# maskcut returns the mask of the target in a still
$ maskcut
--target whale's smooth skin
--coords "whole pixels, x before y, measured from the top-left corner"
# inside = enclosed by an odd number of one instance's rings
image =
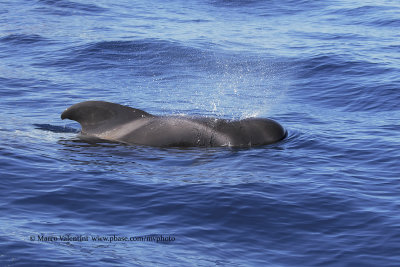
[[[87,101],[73,105],[65,110],[61,115],[61,119],[68,119],[78,121],[81,125],[81,134],[107,140],[130,144],[164,147],[211,147],[222,146],[245,147],[265,145],[274,143],[286,138],[286,131],[280,124],[273,120],[261,118],[250,118],[242,120],[232,121],[222,119],[203,117],[171,116],[155,116],[141,110],[113,103],[101,101]]]

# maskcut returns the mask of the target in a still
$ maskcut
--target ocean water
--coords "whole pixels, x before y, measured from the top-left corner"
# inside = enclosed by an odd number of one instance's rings
[[[400,3],[396,0],[315,1],[197,0],[190,1],[66,0],[0,1],[0,266],[400,266]],[[87,100],[103,100],[131,106],[153,114],[180,114],[238,119],[252,117],[267,117],[279,121],[288,131],[287,139],[272,145],[244,149],[230,148],[159,148],[80,140],[78,136],[80,125],[72,121],[61,121],[60,114],[70,105]]]

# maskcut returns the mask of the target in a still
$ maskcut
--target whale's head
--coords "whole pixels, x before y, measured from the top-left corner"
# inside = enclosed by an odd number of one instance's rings
[[[273,120],[265,118],[248,118],[243,120],[237,121],[233,121],[224,125],[223,123],[219,128],[219,131],[223,132],[231,137],[233,143],[237,146],[245,146],[243,147],[252,146],[265,145],[275,143],[283,139],[287,136],[287,132],[284,127],[277,122]]]

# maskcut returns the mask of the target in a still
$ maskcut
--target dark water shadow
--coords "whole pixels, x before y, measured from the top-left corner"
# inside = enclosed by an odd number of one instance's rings
[[[35,129],[36,129],[53,132],[56,133],[79,133],[80,131],[80,130],[70,127],[65,126],[61,126],[46,124],[33,124],[34,127],[35,125]]]

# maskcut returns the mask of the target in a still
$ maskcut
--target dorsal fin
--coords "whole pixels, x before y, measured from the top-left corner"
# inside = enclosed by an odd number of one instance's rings
[[[154,117],[154,116],[141,110],[113,103],[102,101],[86,101],[73,105],[65,110],[61,115],[61,119],[69,119],[74,120],[80,123],[82,128],[82,133],[92,133],[101,132],[114,127],[118,125],[132,121],[136,119],[147,118]]]

